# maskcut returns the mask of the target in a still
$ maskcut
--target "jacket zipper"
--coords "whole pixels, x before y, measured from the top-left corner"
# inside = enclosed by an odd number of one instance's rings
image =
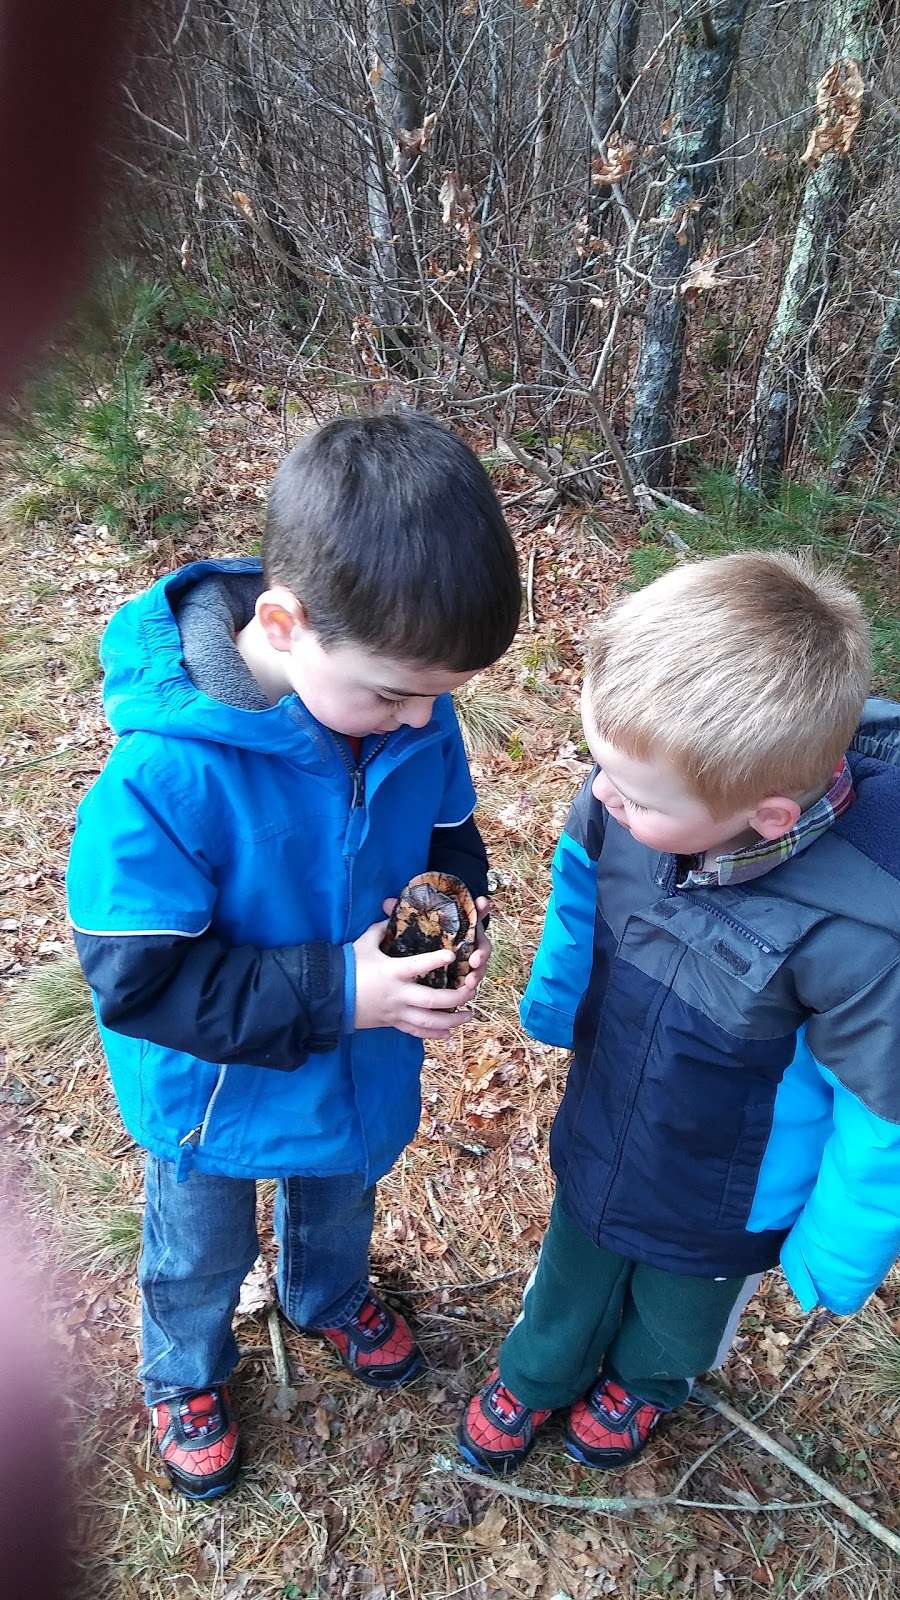
[[[705,911],[725,924],[755,946],[762,952],[768,954],[773,954],[773,947],[739,921],[708,902],[702,902],[702,906]],[[669,891],[669,897],[677,897],[681,894],[687,892],[674,889]]]
[[[335,743],[343,763],[351,778],[351,811],[363,806],[365,802],[365,772],[367,767],[383,749],[391,735],[387,733],[376,746],[361,763],[353,763],[349,752],[340,736],[335,736]]]
[[[773,947],[738,920],[707,901],[702,901],[702,908],[758,948],[763,954],[773,954]],[[690,896],[691,891],[677,888],[674,882],[677,866],[673,857],[672,862],[667,874],[667,898]],[[666,879],[656,879],[661,888],[666,885]]]
[[[179,1147],[194,1150],[204,1143],[208,1133],[210,1118],[216,1101],[223,1085],[228,1066],[223,1064],[219,1067],[216,1080],[206,1106],[202,1121],[179,1140]]]

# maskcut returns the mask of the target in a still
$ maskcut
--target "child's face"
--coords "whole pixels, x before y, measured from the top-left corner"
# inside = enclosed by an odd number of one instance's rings
[[[324,648],[309,627],[296,630],[291,643],[287,671],[291,685],[315,718],[334,731],[352,737],[390,733],[403,726],[422,728],[430,721],[435,697],[459,688],[475,675],[471,672],[452,672],[445,669],[395,661],[351,643]]]
[[[732,846],[760,835],[752,827],[752,816],[746,809],[723,818],[715,818],[669,763],[661,757],[638,761],[600,738],[587,699],[582,696],[582,717],[586,739],[593,758],[601,769],[592,785],[594,795],[606,808],[610,815],[641,843],[657,851],[679,855],[702,855],[725,845]],[[786,821],[782,832],[792,824]]]

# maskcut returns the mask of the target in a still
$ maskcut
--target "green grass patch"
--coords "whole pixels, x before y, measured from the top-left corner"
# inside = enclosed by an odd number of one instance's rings
[[[9,520],[26,529],[38,521],[69,518],[106,525],[128,536],[181,531],[190,525],[189,485],[199,453],[199,419],[192,407],[181,401],[163,407],[153,401],[151,348],[162,335],[161,317],[171,294],[166,287],[139,278],[125,267],[109,269],[64,352],[27,390],[11,418],[8,455],[12,472],[22,483],[4,506]],[[172,341],[191,354],[192,366],[188,378],[197,394],[208,394],[219,371],[214,358]]]

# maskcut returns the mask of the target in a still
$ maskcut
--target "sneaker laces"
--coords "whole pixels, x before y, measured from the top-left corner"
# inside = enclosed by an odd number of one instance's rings
[[[357,1326],[365,1333],[372,1336],[380,1334],[387,1325],[385,1313],[368,1294],[361,1307],[351,1320]]]
[[[219,1426],[218,1408],[215,1396],[211,1395],[191,1396],[179,1404],[178,1411],[180,1421],[186,1438],[193,1440],[205,1438]]]
[[[504,1422],[508,1422],[518,1412],[528,1410],[504,1384],[498,1384],[491,1395],[490,1406]]]

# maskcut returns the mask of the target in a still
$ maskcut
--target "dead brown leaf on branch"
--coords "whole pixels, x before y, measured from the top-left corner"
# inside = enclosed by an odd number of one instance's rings
[[[461,237],[465,247],[463,266],[465,270],[470,270],[481,258],[478,226],[474,219],[474,199],[470,188],[460,183],[458,172],[454,169],[446,171],[439,194],[439,199],[442,210],[442,220],[445,227],[454,227]]]
[[[425,117],[421,126],[413,130],[398,129],[396,135],[397,143],[402,150],[408,153],[417,153],[426,149],[434,132],[437,118],[437,112],[430,112]]]
[[[862,117],[865,85],[859,64],[853,59],[841,59],[833,64],[817,84],[816,103],[818,122],[800,159],[802,163],[815,170],[827,154],[847,155],[852,145]]]
[[[621,183],[631,172],[637,147],[634,141],[623,138],[619,132],[613,132],[608,140],[605,158],[601,156],[594,156],[592,163],[592,184],[599,185]]]
[[[718,256],[711,249],[705,249],[687,268],[678,286],[679,295],[688,300],[693,300],[701,294],[724,285],[729,281],[716,274],[720,264]]]

